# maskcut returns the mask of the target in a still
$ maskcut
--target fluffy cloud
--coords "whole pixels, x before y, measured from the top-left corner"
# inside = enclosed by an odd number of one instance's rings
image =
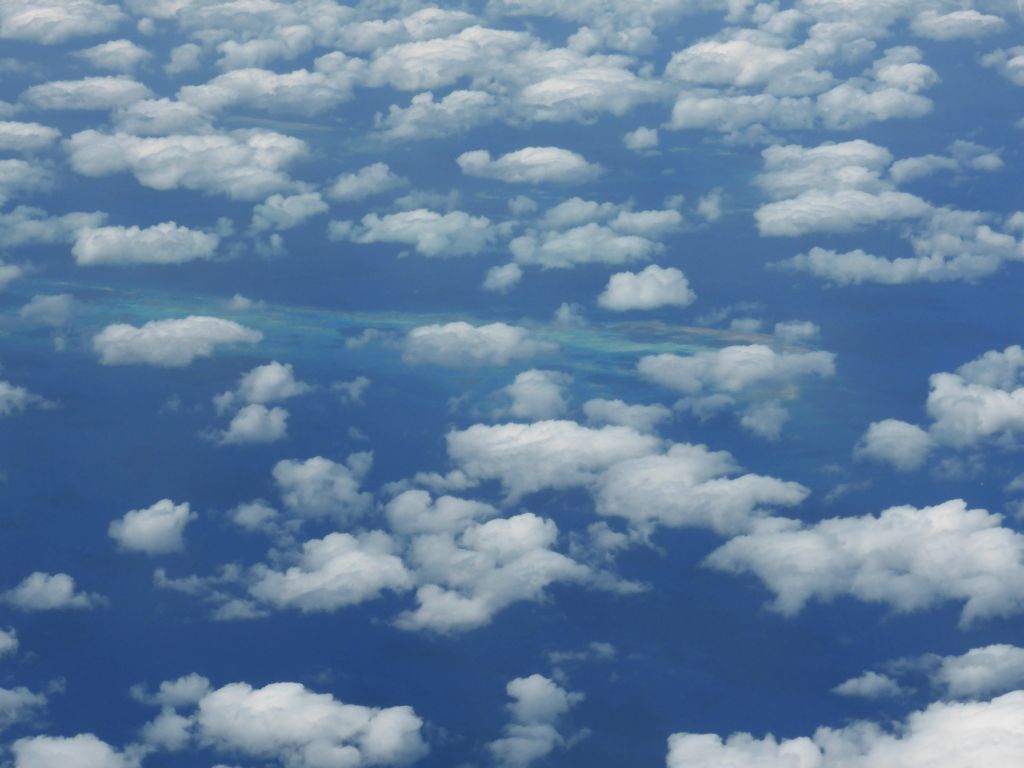
[[[998,644],[973,649],[962,655],[942,657],[936,660],[937,665],[930,675],[932,683],[943,688],[947,696],[958,698],[979,698],[1017,688],[1024,684],[1024,649],[1006,644]]]
[[[919,36],[937,40],[948,40],[962,38],[976,38],[1002,31],[1007,27],[1006,21],[1001,17],[989,14],[985,14],[973,9],[964,9],[947,13],[940,13],[934,10],[929,9],[923,11],[912,20],[911,29]]]
[[[46,707],[47,701],[45,695],[34,693],[22,686],[14,689],[0,688],[0,734],[15,724],[37,718]]]
[[[326,193],[331,199],[340,202],[353,202],[401,188],[408,185],[408,180],[392,172],[387,163],[379,162],[364,167],[354,172],[340,175],[332,184]]]
[[[653,521],[671,527],[705,526],[725,536],[750,529],[766,508],[798,505],[809,495],[808,489],[796,483],[748,473],[738,476],[739,468],[728,452],[712,452],[702,445],[674,444],[665,454],[640,456],[623,460],[611,465],[599,478],[596,491],[596,506],[598,514],[625,518],[637,527]]]
[[[7,416],[15,412],[20,412],[33,405],[45,406],[47,401],[37,395],[33,394],[23,387],[16,386],[7,381],[0,380],[0,416]]]
[[[276,407],[269,408],[259,404],[251,404],[243,407],[233,416],[227,428],[219,435],[219,442],[224,445],[253,444],[263,444],[275,442],[284,439],[287,435],[287,421],[289,414],[284,408]]]
[[[109,325],[92,339],[93,349],[99,354],[101,363],[108,365],[145,364],[163,367],[184,367],[198,358],[211,357],[216,346],[223,344],[258,343],[262,338],[262,334],[232,321],[206,316],[191,316],[187,318],[151,321],[140,327],[124,324]]]
[[[923,610],[943,601],[964,601],[961,620],[964,625],[981,618],[1018,613],[1024,604],[1024,536],[1001,525],[1002,517],[980,509],[969,509],[962,500],[953,500],[930,508],[892,507],[875,516],[829,519],[810,525],[791,520],[773,518],[757,523],[750,533],[733,539],[708,556],[708,566],[733,573],[751,572],[759,577],[776,596],[772,608],[786,615],[796,614],[810,599],[829,601],[844,595],[887,605],[901,613]]]
[[[121,753],[92,734],[81,734],[71,737],[37,736],[19,739],[10,747],[15,759],[14,768],[48,768],[59,765],[69,768],[138,768],[139,763],[136,758]]]
[[[509,263],[502,265],[493,267],[488,270],[483,285],[485,290],[501,293],[506,292],[519,283],[523,275],[523,270],[517,263]]]
[[[417,608],[399,615],[396,622],[400,628],[412,630],[425,629],[440,632],[465,631],[487,624],[495,614],[514,602],[541,599],[547,586],[556,582],[585,582],[592,576],[588,568],[553,550],[559,534],[555,523],[530,513],[524,513],[510,518],[500,518],[477,524],[471,524],[458,534],[440,533],[418,536],[410,546],[409,562],[415,569],[421,585],[416,592]]]
[[[589,423],[599,425],[615,425],[629,427],[639,432],[653,432],[658,424],[671,416],[671,411],[665,406],[658,404],[646,405],[628,404],[621,400],[592,399],[583,404],[583,411]]]
[[[438,325],[421,326],[409,331],[404,344],[403,359],[410,364],[428,364],[455,367],[493,365],[505,366],[512,361],[552,352],[556,348],[553,344],[533,339],[525,328],[499,323],[476,326],[461,321]]]
[[[981,61],[983,65],[994,68],[1002,75],[1016,85],[1024,87],[1024,45],[1008,49],[999,49],[982,57]]]
[[[407,765],[427,754],[428,748],[421,734],[423,722],[409,706],[374,708],[343,703],[326,694],[318,694],[297,683],[281,682],[255,689],[246,683],[233,683],[206,694],[199,702],[194,717],[199,743],[222,752],[263,760],[273,760],[289,768],[325,768],[332,765],[359,768],[364,765]]]
[[[77,55],[84,59],[95,68],[111,70],[121,72],[131,72],[138,66],[153,57],[149,52],[127,39],[120,39],[110,41],[79,51]]]
[[[304,461],[284,460],[277,463],[272,471],[285,505],[289,510],[301,516],[310,518],[331,517],[343,523],[348,523],[360,518],[370,507],[371,495],[359,491],[360,483],[372,466],[372,455],[368,453],[357,453],[349,456],[345,464],[340,464],[319,456]]]
[[[408,107],[402,108],[391,104],[386,115],[380,114],[376,115],[376,125],[383,138],[393,140],[409,140],[448,136],[466,131],[473,126],[489,123],[499,118],[498,103],[496,97],[484,91],[468,90],[455,90],[437,101],[430,91],[413,96]]]
[[[508,414],[516,419],[531,421],[555,418],[564,414],[568,407],[564,394],[564,389],[571,381],[571,377],[560,372],[532,369],[518,374],[513,383],[502,389],[502,393],[510,398],[511,402],[508,408]]]
[[[153,94],[146,86],[128,77],[111,77],[93,77],[72,81],[54,81],[30,87],[22,96],[22,100],[34,108],[50,110],[109,110],[149,97]]]
[[[653,309],[665,306],[689,306],[696,298],[696,294],[690,289],[687,279],[680,270],[673,268],[663,268],[656,265],[650,265],[639,273],[623,272],[612,275],[604,291],[598,298],[598,302],[602,307],[615,311],[621,311]]]
[[[264,202],[254,207],[251,229],[255,232],[261,232],[269,230],[286,230],[296,227],[312,217],[326,212],[329,207],[322,199],[319,193],[304,193],[295,195],[286,196],[279,194],[272,195]]]
[[[887,419],[871,424],[855,449],[855,454],[860,458],[866,458],[890,464],[899,471],[911,471],[920,467],[934,446],[931,436],[924,430],[917,426],[895,419]]]
[[[78,265],[178,264],[200,259],[210,259],[215,253],[221,238],[216,234],[190,229],[172,222],[166,222],[143,229],[137,226],[125,227],[120,226],[88,227],[77,230],[72,251]]]
[[[834,354],[823,351],[778,351],[761,344],[731,346],[718,350],[701,350],[687,357],[667,353],[640,358],[637,369],[641,376],[658,384],[692,395],[708,391],[735,393],[757,386],[786,386],[805,376],[831,377],[834,373]]]
[[[76,302],[70,294],[56,294],[54,295],[36,295],[18,311],[19,317],[27,322],[43,324],[56,328],[66,326],[71,317]]]
[[[654,254],[661,252],[662,245],[640,235],[621,233],[610,227],[592,222],[565,230],[551,230],[523,235],[511,241],[510,249],[517,262],[524,264],[535,264],[546,268],[568,268],[576,265],[596,262],[610,264],[620,264],[632,261],[648,259]]]
[[[47,148],[61,135],[58,129],[36,123],[0,121],[0,151],[34,152]]]
[[[507,684],[506,692],[513,701],[509,706],[513,720],[505,727],[503,737],[489,743],[487,747],[498,765],[508,768],[524,768],[553,752],[556,748],[566,746],[566,741],[556,728],[559,719],[584,698],[583,694],[567,691],[553,681],[539,674],[534,674],[527,677],[514,679]]]
[[[273,362],[255,367],[241,376],[236,389],[220,394],[214,398],[214,403],[219,413],[231,407],[232,404],[239,400],[247,404],[265,404],[289,399],[310,392],[313,387],[295,378],[293,365]]]
[[[19,646],[16,630],[9,628],[5,630],[0,630],[0,658],[10,655],[16,652]]]
[[[88,0],[16,0],[5,3],[0,10],[0,38],[26,40],[47,44],[56,44],[73,37],[100,34],[111,30],[126,17],[117,5]]]
[[[109,134],[88,130],[76,133],[64,143],[72,169],[85,176],[103,176],[119,172],[131,172],[142,185],[160,190],[182,188],[226,195],[234,199],[261,200],[273,193],[296,187],[284,172],[286,167],[306,153],[306,145],[301,140],[269,131],[247,129],[225,134],[186,135],[178,134],[155,137],[140,137],[121,133]]]
[[[179,552],[184,549],[184,530],[188,523],[198,518],[197,513],[192,512],[188,503],[176,504],[169,499],[162,499],[148,508],[128,511],[122,518],[112,521],[108,529],[109,536],[115,540],[121,549],[153,555]]]
[[[462,211],[453,211],[442,214],[423,208],[384,215],[366,214],[359,225],[348,221],[336,221],[331,223],[329,233],[332,240],[345,240],[365,244],[382,242],[412,245],[417,253],[429,257],[443,257],[477,254],[494,241],[495,233],[488,218],[472,216]]]
[[[472,176],[497,180],[507,183],[526,183],[533,184],[550,183],[563,184],[578,183],[594,179],[603,171],[599,166],[588,163],[584,157],[572,151],[554,147],[527,147],[492,160],[489,151],[479,150],[464,153],[456,159],[463,173]]]
[[[426,490],[409,490],[398,495],[387,504],[385,511],[391,529],[401,535],[445,533],[457,533],[465,529],[472,523],[497,516],[498,512],[493,506],[484,503],[445,495],[433,500]]]
[[[886,675],[870,671],[857,677],[849,679],[832,689],[834,693],[844,696],[849,696],[865,698],[879,698],[899,695],[903,690],[897,682]]]
[[[297,563],[283,571],[273,570],[265,566],[255,566],[249,591],[255,598],[279,608],[295,608],[305,612],[330,611],[376,598],[385,590],[401,592],[413,587],[413,578],[396,552],[395,542],[380,530],[356,536],[344,533],[332,533],[324,538],[305,542]]]
[[[104,601],[99,595],[76,591],[75,579],[65,573],[51,574],[35,571],[15,587],[3,593],[2,597],[3,601],[21,610],[28,611],[41,611],[75,609],[89,609]]]
[[[35,164],[19,159],[5,159],[0,161],[0,205],[5,204],[10,198],[32,194],[50,189],[53,184],[54,178],[52,172],[45,166]]]
[[[1012,765],[1024,758],[1024,731],[1020,724],[1024,706],[1024,692],[1017,691],[985,702],[959,703],[938,702],[912,714],[891,733],[871,723],[857,722],[840,729],[820,727],[813,736],[779,740],[770,735],[758,740],[749,733],[736,733],[724,740],[716,734],[676,733],[669,738],[668,768],[681,768],[697,765],[707,768],[868,768],[884,765],[906,768],[963,768],[974,765]]]
[[[509,495],[517,496],[547,488],[565,488],[593,483],[601,471],[618,462],[656,453],[661,443],[657,438],[620,426],[608,426],[597,429],[585,427],[570,421],[549,420],[529,424],[473,425],[467,429],[448,432],[447,443],[449,456],[468,477],[479,480],[499,480]]]

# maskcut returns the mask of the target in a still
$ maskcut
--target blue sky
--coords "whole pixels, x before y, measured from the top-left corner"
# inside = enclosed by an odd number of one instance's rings
[[[1019,327],[1024,208],[1019,197],[1024,66],[1020,4],[1014,0],[547,0],[447,3],[242,0],[0,0],[0,766],[15,768],[272,768],[642,766],[677,768],[962,768],[1024,764],[1024,469],[1024,354]]]

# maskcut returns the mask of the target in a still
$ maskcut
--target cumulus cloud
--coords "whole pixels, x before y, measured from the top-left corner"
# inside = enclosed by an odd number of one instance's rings
[[[671,411],[665,406],[658,404],[647,405],[629,404],[621,400],[612,400],[596,398],[583,403],[583,411],[589,423],[597,425],[615,425],[629,427],[638,432],[654,432],[657,425],[671,416]]]
[[[105,601],[100,595],[77,591],[75,579],[65,573],[51,574],[35,571],[15,587],[4,592],[2,596],[3,601],[23,611],[40,611],[78,609],[89,609]]]
[[[834,375],[834,354],[823,351],[776,351],[765,344],[731,346],[716,350],[701,350],[690,356],[685,357],[669,353],[642,357],[637,366],[637,370],[643,378],[690,395],[716,391],[733,394],[758,386],[787,386],[806,376],[829,377]]]
[[[1001,524],[1001,516],[979,509],[969,509],[963,500],[953,500],[930,508],[893,507],[876,516],[828,519],[811,525],[775,517],[758,523],[751,532],[731,540],[707,557],[709,567],[735,573],[754,573],[776,595],[771,607],[788,616],[799,612],[809,600],[829,601],[844,596],[886,605],[901,613],[920,611],[946,601],[964,602],[961,621],[965,625],[977,619],[1015,614],[1024,607],[1024,592],[1019,588],[1024,571],[1024,537]]]
[[[506,154],[492,160],[490,153],[484,149],[464,153],[457,158],[457,163],[464,174],[478,177],[498,180],[507,183],[522,183],[537,184],[546,183],[565,184],[578,183],[595,179],[602,171],[601,167],[587,162],[583,156],[569,150],[555,147],[528,147]]]
[[[233,416],[227,428],[219,435],[219,442],[224,445],[255,444],[265,444],[279,441],[287,437],[287,421],[289,414],[286,409],[279,407],[269,407],[259,404],[251,404],[243,407]]]
[[[46,149],[62,135],[58,129],[37,123],[0,121],[0,151],[33,152]]]
[[[495,96],[484,91],[468,90],[455,90],[436,101],[433,93],[429,91],[413,96],[408,107],[390,106],[386,115],[380,113],[376,116],[375,123],[383,138],[391,140],[410,140],[441,137],[462,133],[472,127],[495,121],[499,118],[498,102]]]
[[[333,200],[340,202],[353,202],[402,188],[409,184],[408,180],[394,173],[386,163],[378,162],[366,166],[354,172],[340,175],[331,185],[326,192],[327,196]]]
[[[417,607],[398,616],[396,623],[400,628],[411,630],[426,629],[443,633],[469,630],[489,623],[495,614],[515,602],[541,599],[550,584],[558,582],[586,582],[592,577],[589,569],[553,549],[558,537],[558,529],[554,522],[530,513],[470,524],[459,533],[435,533],[417,537],[410,545],[409,562],[415,569],[421,584],[416,592]]]
[[[291,768],[322,768],[335,765],[356,768],[379,765],[396,766],[407,765],[426,755],[429,749],[422,735],[423,720],[408,706],[377,708],[343,703],[329,694],[315,693],[298,683],[278,682],[257,689],[239,681],[204,694],[191,717],[195,725],[197,743],[221,752],[265,761],[271,760]]]
[[[505,293],[520,282],[523,275],[523,270],[517,263],[509,263],[502,265],[493,267],[488,270],[482,287],[486,290],[501,293]]]
[[[70,38],[105,33],[113,29],[126,17],[116,4],[107,4],[93,0],[16,0],[4,4],[0,11],[0,37],[8,39],[25,40],[46,44],[58,44]]]
[[[180,226],[172,221],[145,228],[136,226],[124,227],[120,226],[84,227],[76,232],[72,252],[78,264],[83,266],[106,265],[155,264],[176,264],[213,257],[220,242],[219,235]]]
[[[663,454],[644,455],[619,461],[607,468],[596,482],[596,507],[598,514],[624,518],[637,527],[652,522],[672,527],[707,527],[725,536],[748,530],[769,508],[798,505],[809,495],[808,489],[796,483],[748,473],[740,475],[738,466],[728,452],[712,452],[702,445],[674,444]]]
[[[869,671],[861,675],[847,680],[833,688],[832,692],[838,695],[865,698],[879,698],[895,696],[903,692],[901,686],[889,676],[871,671]]]
[[[47,166],[32,163],[18,159],[5,159],[0,161],[0,205],[5,204],[8,200],[17,196],[30,195],[50,189],[53,185],[54,176]]]
[[[37,719],[44,712],[47,702],[46,696],[31,691],[23,687],[9,689],[0,687],[0,733],[21,722]]]
[[[371,496],[359,490],[361,482],[372,466],[372,453],[356,453],[349,456],[344,465],[323,457],[317,456],[304,461],[284,460],[277,463],[273,470],[273,476],[285,505],[290,511],[300,516],[309,518],[330,517],[344,523],[352,522],[362,516],[370,508]]]
[[[120,76],[103,76],[71,81],[54,81],[30,87],[22,95],[22,100],[34,108],[48,110],[110,110],[151,96],[152,92],[144,85],[128,77]]]
[[[108,529],[108,535],[116,541],[121,549],[153,555],[184,551],[184,530],[188,523],[196,519],[199,515],[192,511],[188,502],[176,504],[169,499],[162,499],[147,508],[129,511],[122,518],[112,521]]]
[[[998,49],[982,57],[980,62],[985,66],[993,68],[1012,83],[1019,86],[1024,86],[1024,46],[1019,46],[1007,49]]]
[[[292,365],[273,362],[255,367],[242,375],[235,389],[222,393],[213,399],[219,414],[225,411],[238,401],[248,404],[264,404],[286,400],[307,393],[313,389],[310,385],[297,379]]]
[[[135,757],[119,752],[113,747],[91,734],[81,734],[71,737],[36,736],[19,739],[10,747],[15,759],[14,768],[46,768],[50,766],[61,765],[70,768],[138,768],[139,763]]]
[[[895,419],[886,419],[881,421],[872,423],[855,448],[855,455],[859,458],[865,458],[889,464],[900,471],[911,471],[919,468],[935,446],[933,440],[926,431],[915,425]]]
[[[16,630],[9,628],[5,630],[0,630],[0,658],[13,654],[18,650],[19,644]]]
[[[130,73],[141,64],[152,58],[151,54],[143,48],[126,39],[119,39],[110,41],[79,51],[76,55],[82,58],[95,68]]]
[[[0,416],[7,416],[15,412],[23,411],[32,406],[47,406],[47,401],[43,398],[30,392],[26,388],[14,385],[7,381],[0,380]]]
[[[403,358],[408,364],[428,364],[452,367],[493,365],[504,366],[515,360],[524,359],[555,351],[555,345],[532,338],[527,329],[498,322],[479,326],[460,321],[445,324],[422,326],[412,329],[404,341]]]
[[[413,586],[413,577],[396,553],[397,547],[389,536],[379,531],[356,535],[333,533],[324,538],[305,542],[296,564],[284,570],[274,570],[266,566],[255,566],[249,591],[255,598],[279,608],[295,608],[303,612],[330,611],[376,598],[385,590],[404,592]]]
[[[461,211],[452,211],[443,214],[422,208],[383,215],[366,214],[358,225],[349,221],[333,221],[329,229],[329,236],[335,240],[346,240],[363,244],[383,242],[411,245],[417,253],[429,257],[442,257],[470,255],[478,253],[492,243],[496,234],[488,218],[473,216]]]
[[[449,432],[447,438],[448,455],[470,479],[500,481],[508,494],[514,497],[547,488],[563,489],[595,482],[599,473],[618,462],[655,453],[660,445],[659,439],[622,426],[607,426],[600,428],[589,428],[566,420],[549,420],[528,424],[474,425],[466,429]]]
[[[1024,649],[1006,644],[997,644],[973,649],[962,655],[941,657],[937,659],[928,659],[935,665],[930,674],[931,682],[942,688],[947,696],[955,698],[980,698],[1018,688],[1024,683]]]
[[[322,199],[319,193],[314,192],[287,196],[276,194],[269,197],[265,201],[254,208],[251,228],[255,232],[287,230],[298,226],[314,216],[324,213],[330,208]]]
[[[621,272],[611,276],[605,289],[599,296],[597,300],[602,307],[615,311],[644,310],[654,309],[666,306],[687,306],[696,300],[696,294],[690,289],[687,279],[680,270],[673,268],[663,268],[656,265],[650,265],[639,273]]]
[[[306,145],[301,140],[270,131],[247,129],[232,132],[195,135],[179,134],[151,137],[142,137],[121,133],[110,134],[87,130],[74,134],[64,144],[72,169],[82,175],[95,177],[130,171],[142,185],[159,190],[181,188],[226,195],[233,199],[262,200],[271,194],[296,187],[285,172],[286,167],[306,153]]]
[[[557,729],[558,722],[568,711],[585,698],[583,694],[567,691],[550,679],[538,674],[534,674],[527,677],[514,679],[507,684],[506,692],[513,701],[509,706],[512,721],[505,727],[503,737],[488,743],[487,747],[498,765],[508,768],[524,768],[552,753],[556,748],[568,746],[566,740]]]
[[[56,294],[54,295],[36,295],[18,311],[19,317],[27,322],[36,323],[58,328],[68,325],[76,302],[70,294]]]
[[[961,38],[977,38],[1002,31],[1008,26],[1003,17],[982,13],[974,9],[965,9],[944,13],[928,9],[918,14],[911,22],[911,29],[919,36],[936,40],[949,40]]]
[[[124,324],[108,325],[92,339],[92,345],[104,365],[146,364],[162,367],[181,367],[189,365],[197,358],[211,357],[218,344],[255,344],[263,338],[261,333],[234,322],[215,317],[191,316],[186,318],[151,321],[140,327]]]
[[[675,733],[669,739],[668,768],[683,768],[694,764],[711,768],[868,768],[881,765],[891,765],[903,768],[960,768],[971,765],[1009,765],[1019,761],[1024,754],[1024,733],[1020,726],[1020,716],[1024,708],[1024,692],[1016,691],[988,701],[966,703],[936,702],[923,710],[914,712],[891,732],[869,722],[856,722],[839,729],[821,727],[812,736],[778,740],[770,734],[760,740],[748,733],[736,733],[726,739],[714,734]]]
[[[513,383],[503,388],[501,392],[511,400],[507,410],[508,415],[516,419],[531,421],[555,418],[564,414],[568,407],[563,390],[571,383],[571,377],[564,373],[535,369],[531,369],[517,375]]]

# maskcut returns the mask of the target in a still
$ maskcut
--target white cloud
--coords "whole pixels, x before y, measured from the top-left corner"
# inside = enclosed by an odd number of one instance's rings
[[[1002,31],[1007,28],[1007,22],[1001,17],[989,14],[985,14],[973,9],[963,9],[946,13],[940,13],[934,10],[928,9],[915,16],[911,23],[911,29],[919,36],[941,41],[963,38],[977,38]]]
[[[489,623],[495,614],[515,602],[541,599],[547,586],[557,582],[585,582],[592,576],[588,568],[553,550],[559,534],[555,523],[530,513],[523,513],[510,518],[500,518],[468,526],[457,535],[450,533],[427,534],[414,539],[410,547],[409,560],[421,584],[416,593],[417,608],[399,615],[395,623],[401,628],[411,630],[426,629],[443,633],[469,630]]]
[[[40,611],[74,609],[88,609],[103,602],[103,598],[94,594],[76,591],[75,579],[65,573],[51,574],[40,572],[34,572],[15,587],[4,592],[2,596],[3,601],[21,610],[28,611]]]
[[[513,721],[505,727],[503,738],[488,743],[487,747],[498,765],[507,768],[524,768],[553,752],[556,748],[567,746],[566,740],[555,727],[561,717],[579,702],[585,698],[583,694],[567,691],[550,679],[538,674],[514,679],[507,684],[506,692],[513,701],[509,706]]]
[[[13,654],[18,650],[19,643],[16,631],[11,628],[4,630],[0,630],[0,658]]]
[[[162,499],[147,508],[129,511],[121,518],[111,522],[108,529],[108,535],[116,541],[121,549],[153,555],[184,551],[184,530],[188,523],[198,518],[197,513],[192,512],[188,503],[176,504],[169,499]]]
[[[636,368],[642,377],[661,385],[692,395],[707,391],[737,393],[755,386],[787,386],[806,376],[831,377],[834,373],[834,354],[823,351],[778,351],[761,344],[731,346],[716,350],[701,350],[688,357],[667,353],[642,357]]]
[[[203,52],[199,45],[192,43],[184,43],[173,48],[170,52],[168,61],[164,66],[164,70],[167,74],[172,76],[196,70],[200,67]]]
[[[226,195],[234,199],[261,200],[275,192],[291,189],[296,186],[285,173],[285,168],[307,152],[306,144],[298,139],[269,131],[252,129],[223,134],[186,135],[178,134],[155,137],[139,137],[121,133],[109,134],[88,130],[77,133],[64,142],[72,169],[85,176],[103,176],[119,172],[131,172],[142,185],[159,190],[182,188]]]
[[[904,692],[899,684],[889,676],[871,671],[869,671],[857,677],[849,679],[833,688],[831,692],[844,696],[867,698],[879,698],[896,696]]]
[[[497,98],[486,91],[468,90],[456,90],[435,101],[433,93],[429,91],[413,96],[408,107],[389,106],[387,114],[378,113],[375,120],[376,127],[384,138],[392,140],[412,140],[448,136],[464,132],[475,126],[490,123],[500,118]]]
[[[621,400],[592,399],[583,404],[583,410],[589,423],[597,425],[615,425],[628,427],[640,432],[653,432],[659,423],[671,417],[671,411],[665,406],[658,404],[646,405],[628,404]]]
[[[385,511],[389,525],[394,532],[403,535],[446,533],[457,533],[465,529],[472,523],[497,516],[498,512],[493,506],[484,503],[446,495],[433,500],[428,492],[423,490],[408,490],[395,497],[386,506]]]
[[[319,456],[304,461],[284,460],[277,463],[272,471],[285,505],[289,510],[303,517],[332,517],[343,523],[349,523],[359,518],[370,508],[371,495],[359,491],[360,483],[372,466],[372,455],[368,453],[356,453],[349,456],[345,464],[340,464]]]
[[[50,189],[53,185],[54,179],[53,173],[47,166],[33,163],[18,159],[2,159],[0,163],[0,205],[5,204],[11,197],[29,195]]]
[[[116,109],[110,117],[117,133],[138,136],[165,136],[169,134],[205,134],[213,132],[207,116],[194,106],[181,102],[165,98],[141,100]]]
[[[66,326],[70,320],[75,304],[73,297],[69,294],[58,294],[54,295],[36,295],[18,311],[19,317],[27,322],[38,323],[56,328]]]
[[[5,151],[33,152],[45,149],[60,137],[61,133],[58,129],[37,123],[0,121],[0,150]]]
[[[311,391],[311,386],[295,378],[293,365],[273,362],[255,367],[242,375],[235,390],[224,392],[213,399],[219,414],[239,400],[247,404],[265,404],[289,399]]]
[[[555,147],[528,147],[503,155],[493,161],[489,152],[483,149],[464,153],[457,158],[457,163],[464,174],[478,177],[498,180],[507,183],[523,183],[536,184],[547,183],[564,184],[579,183],[592,180],[603,172],[600,166],[588,163],[583,156],[569,150]]]
[[[447,437],[448,455],[468,477],[480,480],[499,480],[508,494],[514,497],[547,488],[566,488],[593,483],[603,470],[618,462],[655,453],[661,444],[658,439],[623,426],[608,426],[598,429],[584,427],[571,421],[553,420],[528,424],[474,425],[466,429],[449,432]]]
[[[25,40],[46,44],[56,44],[73,37],[93,35],[111,31],[125,16],[117,5],[98,2],[94,0],[11,0],[0,7],[0,37],[8,39]]]
[[[519,283],[523,275],[523,269],[517,264],[513,262],[502,265],[493,267],[488,270],[483,285],[485,290],[501,293],[506,292]]]
[[[47,702],[46,696],[31,691],[23,687],[9,689],[0,687],[0,734],[12,726],[21,722],[37,719],[44,712]]]
[[[856,446],[855,455],[859,458],[865,458],[889,464],[899,471],[910,471],[918,469],[924,462],[935,446],[932,438],[926,431],[915,425],[895,419],[886,419],[871,424]]]
[[[703,768],[873,768],[884,765],[905,768],[962,768],[975,765],[1012,765],[1024,758],[1024,730],[1021,726],[1021,716],[1024,711],[1024,692],[1016,691],[986,702],[958,703],[936,702],[923,711],[914,712],[891,732],[869,722],[856,722],[839,729],[821,727],[812,736],[778,740],[770,735],[758,740],[748,733],[736,733],[724,740],[716,734],[676,733],[669,738],[668,768],[699,765]]]
[[[597,300],[602,307],[615,311],[646,310],[669,306],[685,307],[696,300],[696,295],[691,289],[685,276],[680,270],[673,268],[664,268],[651,264],[639,273],[621,272],[611,276],[605,289],[599,296]]]
[[[955,698],[981,698],[1019,688],[1024,682],[1024,649],[1006,644],[997,644],[973,649],[962,655],[941,657],[933,660],[937,666],[930,672],[931,683],[942,688],[947,696]]]
[[[280,73],[258,68],[233,69],[204,84],[184,86],[178,93],[178,100],[194,105],[205,112],[218,112],[242,106],[274,112],[292,112],[314,115],[335,107],[351,98],[353,89],[363,72],[364,62],[335,51],[315,60],[313,71],[302,69],[286,73]]]
[[[287,437],[287,427],[288,411],[280,407],[269,408],[261,404],[251,404],[243,407],[234,415],[226,430],[221,433],[218,441],[224,445],[253,444],[265,444],[279,441]]]
[[[15,760],[13,768],[48,768],[59,765],[65,768],[138,768],[140,762],[134,757],[118,752],[112,747],[92,734],[80,734],[72,737],[33,736],[17,740],[11,747]]]
[[[659,139],[658,130],[644,127],[640,127],[624,135],[623,142],[627,149],[639,152],[656,148],[659,144]]]
[[[278,194],[268,197],[265,202],[254,207],[251,229],[256,232],[271,230],[286,230],[296,227],[312,217],[326,212],[330,208],[322,199],[318,192],[286,196]]]
[[[77,263],[84,266],[105,265],[157,264],[178,264],[196,260],[213,258],[220,241],[218,234],[204,232],[179,225],[172,221],[145,228],[130,226],[83,227],[75,233],[75,241],[72,251]]]
[[[138,66],[153,57],[149,52],[127,39],[120,39],[110,41],[79,51],[76,55],[84,59],[95,68],[131,73]]]
[[[994,68],[1004,77],[1019,86],[1024,86],[1024,45],[1008,49],[999,49],[982,57],[980,62],[985,66]]]
[[[101,363],[107,365],[146,364],[163,367],[184,367],[198,358],[211,357],[216,346],[223,344],[258,343],[262,338],[262,334],[232,321],[206,316],[191,316],[186,318],[150,321],[140,327],[124,324],[108,325],[92,339],[93,349],[99,354]]]
[[[843,595],[886,605],[901,613],[923,610],[943,601],[963,601],[962,625],[981,618],[1018,613],[1024,604],[1024,536],[1001,525],[1002,517],[980,509],[969,509],[962,500],[953,500],[930,508],[894,507],[883,511],[878,517],[832,518],[811,525],[775,517],[758,523],[750,533],[733,539],[708,556],[708,566],[733,573],[752,572],[776,595],[771,607],[786,615],[796,614],[813,598],[828,602]]]
[[[305,542],[296,564],[279,571],[262,565],[254,567],[249,591],[255,598],[279,608],[295,608],[303,612],[328,611],[378,598],[384,590],[403,592],[413,587],[413,578],[396,552],[395,542],[381,530],[355,536],[345,533],[332,533],[324,538]]]
[[[246,683],[233,683],[213,691],[202,698],[194,715],[199,743],[225,753],[263,760],[275,760],[291,768],[325,768],[330,765],[351,768],[378,765],[408,765],[429,752],[421,734],[423,722],[409,706],[374,708],[344,703],[327,694],[318,694],[297,683],[281,682],[255,689]]]
[[[562,231],[552,230],[525,234],[512,240],[509,247],[516,261],[521,264],[535,264],[546,268],[567,268],[586,263],[622,264],[627,262],[647,259],[663,250],[663,246],[643,236],[621,233],[609,227],[593,222]]]
[[[404,341],[403,359],[410,364],[427,364],[454,367],[493,365],[504,366],[515,360],[524,359],[555,351],[555,345],[533,339],[525,328],[499,323],[476,326],[461,321],[438,325],[421,326],[411,330]]]
[[[624,518],[637,526],[653,521],[670,527],[707,527],[725,536],[750,529],[766,508],[798,505],[809,495],[808,489],[796,483],[748,473],[738,476],[739,468],[728,452],[712,452],[702,445],[674,444],[662,455],[643,455],[619,461],[605,470],[598,480],[596,492],[596,509],[599,514]]]
[[[7,381],[0,380],[0,416],[6,416],[16,412],[22,411],[33,405],[44,406],[48,403],[42,398],[30,392],[23,387],[16,386]]]
[[[37,109],[56,110],[110,110],[151,96],[152,92],[144,85],[128,77],[119,77],[104,76],[71,81],[54,81],[30,87],[22,96],[22,100]]]
[[[349,240],[356,243],[367,244],[380,242],[406,244],[411,246],[421,255],[441,258],[476,254],[488,246],[496,237],[489,218],[472,216],[462,211],[453,211],[443,214],[423,208],[379,216],[371,213],[364,216],[359,225],[346,221],[331,222],[328,235],[334,240]]]
[[[409,184],[408,180],[394,173],[386,163],[378,162],[366,166],[354,172],[340,175],[332,184],[326,192],[327,196],[333,200],[340,202],[352,202],[362,200],[368,197],[378,195],[405,187]]]
[[[740,422],[741,426],[756,435],[767,440],[775,441],[780,440],[782,429],[789,418],[789,413],[779,400],[770,400],[749,405],[740,415]]]
[[[531,421],[555,418],[565,413],[568,407],[563,390],[571,383],[571,377],[566,374],[553,371],[531,369],[518,374],[513,383],[503,388],[502,393],[509,397],[511,402],[507,410],[508,415],[516,419]]]

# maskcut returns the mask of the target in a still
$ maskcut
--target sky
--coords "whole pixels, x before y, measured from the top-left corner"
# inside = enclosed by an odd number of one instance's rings
[[[480,0],[431,4],[417,0],[0,0],[0,768],[555,768],[966,768],[1024,765],[1024,357],[1022,339],[1024,12],[1017,0]]]

